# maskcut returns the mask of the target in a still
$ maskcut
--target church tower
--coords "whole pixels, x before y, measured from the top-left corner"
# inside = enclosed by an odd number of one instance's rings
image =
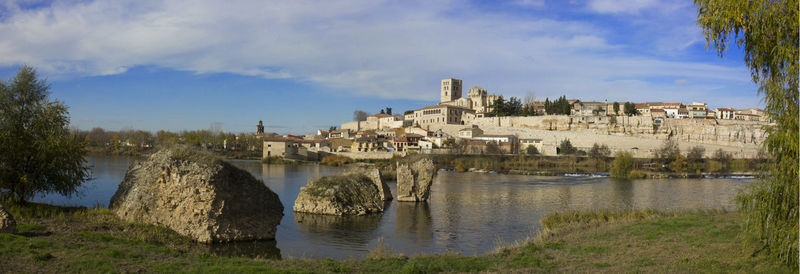
[[[441,102],[452,101],[461,98],[462,94],[462,80],[452,78],[448,78],[441,81]]]

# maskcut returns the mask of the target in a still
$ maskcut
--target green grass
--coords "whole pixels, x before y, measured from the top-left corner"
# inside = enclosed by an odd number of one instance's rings
[[[61,209],[44,205],[30,204],[26,206],[11,206],[12,211],[19,213],[19,234],[0,234],[0,261],[4,262],[4,269],[20,272],[207,272],[231,273],[252,272],[285,273],[350,273],[355,272],[384,273],[485,272],[753,272],[788,273],[793,271],[765,255],[758,246],[745,246],[740,236],[741,220],[737,213],[718,211],[597,210],[591,211],[571,211],[551,214],[543,219],[543,232],[535,237],[521,240],[493,253],[480,256],[464,256],[457,254],[423,255],[409,258],[391,251],[390,247],[380,244],[364,259],[337,261],[326,259],[266,259],[222,256],[213,254],[205,245],[195,243],[169,230],[151,225],[119,222],[107,209]]]

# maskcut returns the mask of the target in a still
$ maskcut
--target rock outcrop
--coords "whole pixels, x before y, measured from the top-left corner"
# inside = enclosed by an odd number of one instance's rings
[[[389,201],[393,199],[390,189],[386,183],[382,181],[382,175],[379,169],[374,167],[359,167],[346,171],[344,175],[353,174],[363,174],[369,177],[378,189],[381,199],[385,201]]]
[[[0,233],[15,233],[17,232],[16,227],[16,223],[12,215],[5,210],[1,204],[0,207]]]
[[[235,167],[208,153],[196,151],[186,147],[177,147],[158,151],[145,160],[131,166],[122,182],[110,202],[110,207],[115,214],[123,220],[131,222],[140,222],[161,225],[203,243],[274,239],[277,226],[283,215],[283,207],[277,195],[246,171]]]
[[[346,172],[342,175],[332,176],[325,176],[318,179],[309,181],[306,186],[302,187],[293,208],[294,212],[301,212],[317,214],[340,215],[361,215],[380,212],[384,211],[385,201],[392,198],[386,183],[380,182],[380,173],[372,171],[364,172],[355,170]]]
[[[430,187],[436,172],[436,169],[433,163],[430,159],[422,159],[410,164],[399,164],[397,170],[397,201],[412,202],[427,201],[430,193]]]

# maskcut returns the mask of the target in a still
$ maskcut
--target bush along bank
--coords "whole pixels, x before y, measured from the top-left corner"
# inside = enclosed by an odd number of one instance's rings
[[[492,172],[514,174],[541,175],[545,176],[572,173],[612,173],[618,154],[613,157],[567,156],[513,155],[419,155],[405,157],[430,157],[438,167],[461,172]],[[626,172],[624,178],[702,178],[706,176],[720,176],[734,174],[756,174],[768,161],[761,159],[730,159],[722,158],[688,159],[682,156],[664,159],[660,158],[635,158],[631,156],[626,160],[630,165],[630,170]]]

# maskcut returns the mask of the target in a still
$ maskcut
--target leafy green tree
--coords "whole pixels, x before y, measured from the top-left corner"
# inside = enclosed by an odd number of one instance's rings
[[[84,157],[86,153],[86,141],[77,134],[71,134],[68,128],[69,120],[67,107],[58,101],[50,100],[49,86],[44,79],[38,79],[35,69],[24,65],[8,83],[0,83],[0,188],[7,189],[12,200],[19,202],[24,202],[38,193],[57,193],[68,196],[75,194],[79,186],[90,178],[90,171]]]
[[[615,158],[612,164],[612,167],[610,171],[610,176],[614,178],[623,179],[629,179],[631,172],[634,168],[634,160],[632,155],[630,152],[626,152],[620,151],[615,154]]]
[[[620,107],[619,103],[618,102],[614,102],[613,104],[613,108],[615,115],[619,115]]]
[[[655,151],[656,158],[661,159],[663,162],[668,163],[674,160],[681,152],[677,142],[670,140],[665,140],[660,148]]]
[[[638,110],[636,108],[635,104],[630,102],[626,102],[624,105],[624,114],[626,114],[628,116],[633,116],[638,115],[640,114]]]
[[[575,154],[578,150],[572,145],[570,140],[568,139],[564,139],[560,144],[558,148],[559,148],[559,154],[570,155]]]
[[[798,46],[800,39],[798,32],[798,0],[694,0],[698,13],[697,24],[702,27],[708,46],[712,46],[721,57],[726,52],[732,40],[739,47],[744,49],[744,60],[751,73],[752,79],[759,87],[758,93],[764,96],[765,110],[775,122],[775,126],[766,128],[768,135],[764,143],[773,161],[760,183],[753,186],[737,198],[740,209],[746,219],[746,229],[758,238],[767,246],[769,251],[794,268],[798,267],[798,188],[798,142],[800,138],[798,134],[798,57]]]

